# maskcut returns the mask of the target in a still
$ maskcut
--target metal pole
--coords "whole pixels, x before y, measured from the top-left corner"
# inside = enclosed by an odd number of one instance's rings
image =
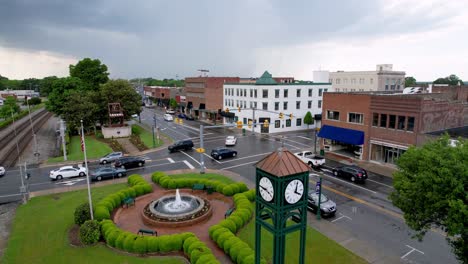
[[[204,160],[204,153],[202,152],[200,152],[200,174],[204,174],[205,173]],[[203,129],[204,131],[204,125],[200,125],[200,148],[203,149],[204,149],[203,134],[204,134]]]
[[[94,220],[93,211],[92,201],[91,194],[91,190],[90,185],[88,165],[87,161],[86,148],[84,133],[83,122],[83,120],[81,120],[81,134],[83,142],[83,147],[84,159],[86,171],[87,184],[88,192],[88,197],[89,201],[90,211],[91,220]]]
[[[35,131],[33,125],[32,121],[30,108],[28,100],[26,99],[29,115],[30,124],[33,136],[34,146],[34,155],[36,158],[37,163],[39,160],[37,139]]]
[[[153,148],[157,147],[156,146],[155,139],[155,128],[153,125],[152,130],[152,134],[153,144]]]
[[[255,126],[256,128],[255,122],[256,124],[255,115],[255,108],[256,107],[252,108],[253,117],[252,118],[252,124],[253,122],[252,129],[252,135],[256,134],[255,133]]]
[[[318,153],[317,152],[316,149],[316,145],[317,137],[316,139],[317,131],[318,130],[314,129],[314,154]]]
[[[25,204],[27,203],[27,199],[26,190],[24,183],[22,168],[21,163],[21,154],[19,149],[19,145],[17,136],[16,123],[14,117],[13,111],[11,111],[12,118],[13,122],[13,127],[15,136],[15,140],[18,156],[19,171],[20,175],[21,184],[20,188],[20,192],[23,196],[23,204]]]
[[[64,161],[67,161],[66,143],[65,140],[65,131],[64,122],[62,118],[61,120],[60,127],[60,131],[62,139],[62,144],[64,159]]]
[[[319,178],[319,182],[318,199],[317,216],[317,218],[319,221],[321,217],[320,213],[321,214],[320,206],[321,204],[321,197],[322,181],[322,177]]]

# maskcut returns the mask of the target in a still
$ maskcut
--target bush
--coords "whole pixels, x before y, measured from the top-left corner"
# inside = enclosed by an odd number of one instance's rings
[[[74,220],[75,224],[80,225],[80,226],[86,221],[91,219],[90,211],[90,207],[88,202],[85,202],[77,207],[75,210],[74,215]]]
[[[132,134],[139,135],[142,133],[142,128],[140,126],[136,125],[132,125],[131,128],[131,130]]]
[[[151,253],[154,252],[159,252],[159,241],[158,237],[148,237],[147,246],[147,252]]]
[[[228,218],[229,219],[225,219],[221,221],[220,221],[219,225],[220,225],[228,229],[233,233],[235,233],[237,230],[236,225],[233,221]]]
[[[212,240],[217,241],[218,237],[222,234],[226,232],[230,232],[229,229],[225,228],[226,227],[222,227],[217,230],[213,232]]]
[[[191,237],[189,238],[188,238],[184,241],[183,246],[184,253],[189,254],[189,247],[194,243],[200,240],[196,237]]]
[[[251,200],[251,202],[255,200],[255,189],[254,189],[244,192],[243,193],[250,202]]]
[[[222,191],[222,194],[226,196],[232,196],[234,193],[232,187],[229,185],[228,185],[224,187]]]
[[[234,236],[233,237],[229,237],[228,239],[224,241],[223,248],[224,252],[227,253],[229,252],[229,250],[233,245],[234,244],[239,241],[239,238],[238,238]]]
[[[133,189],[135,190],[137,196],[141,196],[141,195],[145,194],[145,190],[143,186],[141,185],[135,185],[134,187],[133,185]]]
[[[138,237],[135,241],[133,247],[133,252],[140,254],[145,254],[147,251],[147,237]]]
[[[100,226],[97,220],[89,220],[85,222],[84,222],[80,228],[79,233],[80,231],[80,239],[83,244],[90,245],[95,243],[99,241],[101,233],[100,230]]]
[[[237,260],[237,257],[240,252],[243,248],[251,248],[246,243],[239,239],[239,241],[238,242],[233,244],[231,248],[229,250],[229,254],[232,260],[235,261]]]
[[[28,100],[27,99],[27,104],[31,105],[29,106],[41,104],[42,101],[41,98],[37,97],[34,97],[32,98]],[[26,103],[23,104],[26,105]]]
[[[196,263],[194,264],[206,264],[215,263],[219,263],[216,259],[212,254],[205,254],[201,256],[200,257]]]
[[[128,252],[134,253],[134,245],[136,238],[137,240],[137,235],[133,234],[128,234],[130,235],[127,235],[123,244],[123,249]]]
[[[190,262],[192,263],[196,263],[199,258],[203,255],[205,255],[212,254],[211,250],[208,247],[204,246],[205,247],[200,247],[195,249],[190,252]]]
[[[119,249],[124,250],[124,243],[126,239],[126,237],[131,233],[125,232],[121,232],[121,233],[116,240],[115,245],[115,247]]]
[[[177,187],[177,181],[173,180],[169,180],[168,183],[168,184],[167,188],[172,189],[178,188]]]
[[[171,237],[170,235],[166,235],[164,236],[160,236],[159,239],[159,244],[160,252],[165,253],[172,251],[173,251],[172,247],[171,246]]]
[[[239,216],[235,215],[231,215],[228,219],[235,223],[236,227],[236,231],[240,229],[244,224],[244,222]]]
[[[248,246],[246,247],[241,248],[237,256],[236,261],[238,263],[242,263],[243,259],[252,254],[252,253],[255,254],[253,250],[249,247]]]
[[[95,217],[98,221],[106,219],[110,219],[110,214],[108,209],[104,206],[97,206],[95,209],[94,215]]]
[[[226,232],[222,234],[218,237],[218,238],[216,242],[217,242],[217,243],[220,248],[224,248],[224,243],[228,240],[236,236],[232,233],[230,232]]]
[[[116,241],[120,235],[121,235],[122,231],[118,229],[114,229],[106,239],[107,244],[112,247],[115,247],[116,245]]]

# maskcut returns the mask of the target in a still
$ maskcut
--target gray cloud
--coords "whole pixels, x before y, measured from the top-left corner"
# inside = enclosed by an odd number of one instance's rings
[[[213,75],[251,76],[255,65],[254,56],[256,49],[268,47],[279,47],[347,37],[365,37],[389,33],[396,34],[429,29],[442,21],[442,17],[435,16],[401,17],[394,19],[386,17],[382,12],[382,3],[373,0],[325,1],[295,1],[267,0],[251,1],[247,0],[233,1],[206,0],[192,1],[163,1],[147,0],[139,1],[85,0],[77,1],[55,0],[30,0],[14,1],[2,0],[0,4],[0,46],[36,51],[41,50],[56,52],[81,58],[86,57],[98,58],[108,65],[113,77],[129,78],[138,76],[173,77],[177,74],[181,77],[195,75],[198,68],[208,68]]]

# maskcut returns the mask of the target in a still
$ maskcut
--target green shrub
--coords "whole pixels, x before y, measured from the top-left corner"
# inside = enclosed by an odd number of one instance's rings
[[[108,211],[112,211],[114,208],[113,202],[109,199],[103,199],[102,201],[98,203],[98,205],[103,206],[105,206],[106,207]]]
[[[163,178],[165,179],[161,179],[160,182],[160,186],[164,188],[168,188],[169,182],[172,181],[172,180],[168,178]]]
[[[134,253],[134,244],[137,237],[137,235],[133,234],[129,234],[125,239],[123,246],[124,250],[128,252]]]
[[[121,205],[122,200],[119,195],[115,194],[111,194],[110,196],[109,194],[109,198],[113,200],[114,208],[115,208]]]
[[[194,233],[190,232],[183,232],[185,233],[181,233],[177,235],[182,239],[182,244],[183,244],[185,240],[192,237],[196,237]]]
[[[236,260],[239,253],[243,248],[251,248],[246,243],[239,239],[239,241],[233,244],[229,251],[229,254],[232,260],[234,261]]]
[[[119,237],[122,232],[122,231],[118,229],[114,229],[106,239],[107,244],[112,247],[115,247],[117,238]]]
[[[216,224],[216,225],[211,226],[208,230],[209,232],[209,236],[212,237],[213,233],[217,230],[223,227],[220,227],[222,226]]]
[[[243,182],[239,182],[235,184],[239,185],[238,186],[239,188],[239,192],[241,193],[245,193],[244,192],[248,191],[248,189],[247,185]],[[252,191],[254,191],[253,194],[255,194],[255,190]]]
[[[225,253],[228,253],[230,248],[237,242],[238,242],[239,238],[235,236],[231,236],[233,237],[229,237],[226,241],[225,239],[223,246],[223,249]]]
[[[126,189],[127,191],[129,196],[133,198],[137,197],[136,196],[136,193],[134,189],[132,188],[128,188]]]
[[[243,226],[244,222],[243,221],[239,216],[235,215],[231,215],[228,219],[235,223],[236,227],[236,231]]]
[[[216,242],[217,242],[217,243],[220,248],[224,248],[224,243],[229,239],[233,237],[235,237],[236,236],[232,233],[230,232],[226,232],[222,234],[218,237],[218,238]]]
[[[190,262],[192,263],[196,263],[199,258],[203,255],[212,254],[211,250],[205,246],[206,247],[203,247],[197,248],[190,252]]]
[[[240,188],[239,187],[237,184],[232,184],[228,185],[232,188],[232,193],[235,194],[239,193]]]
[[[159,244],[160,252],[165,253],[172,251],[173,251],[172,247],[171,242],[172,237],[170,235],[166,235],[164,236],[160,236],[159,239]]]
[[[86,221],[91,219],[90,211],[90,207],[88,202],[85,202],[76,207],[74,214],[74,220],[75,224],[80,225],[80,226]]]
[[[204,243],[197,239],[198,240],[190,244],[187,251],[188,251],[188,254],[190,254],[190,252],[195,251],[193,250],[199,249],[207,246]]]
[[[142,133],[142,128],[140,126],[136,125],[132,125],[131,128],[131,130],[132,134],[139,135]]]
[[[247,256],[241,260],[240,264],[254,264],[255,262],[255,253],[253,254],[251,254]]]
[[[147,251],[147,237],[138,237],[135,241],[133,247],[133,252],[140,254],[145,254]]]
[[[219,183],[215,189],[216,191],[217,192],[222,194],[223,193],[223,189],[228,185],[222,183],[220,185]]]
[[[94,215],[95,217],[98,221],[106,219],[110,219],[110,214],[108,209],[104,206],[97,206],[95,209]]]
[[[148,237],[147,246],[147,252],[151,252],[149,253],[155,252],[159,252],[159,238],[157,237],[151,236],[153,237]]]
[[[251,202],[255,200],[255,189],[252,189],[243,193],[250,202],[251,200]]]
[[[176,189],[177,187],[177,182],[174,180],[170,180],[169,179],[167,188],[172,189]]]
[[[235,233],[237,230],[236,225],[233,221],[228,218],[229,219],[225,219],[221,221],[220,221],[219,225],[220,225],[228,229],[232,232]]]
[[[251,248],[247,246],[240,249],[239,253],[237,255],[236,262],[238,263],[242,263],[242,260],[253,253],[255,252],[251,249]]]
[[[126,239],[126,237],[131,233],[125,232],[121,232],[121,233],[116,240],[115,245],[115,247],[119,249],[124,250],[124,243]]]
[[[86,245],[90,245],[95,243],[98,242],[101,234],[100,229],[100,224],[95,220],[88,220],[82,224],[79,231],[80,235],[80,239],[82,243]]]
[[[213,232],[213,236],[211,236],[212,240],[217,241],[218,237],[222,234],[226,232],[230,232],[230,230],[224,227],[222,227]]]
[[[226,196],[232,196],[234,193],[232,187],[233,186],[228,185],[224,187],[222,191],[222,194]]]
[[[189,253],[189,248],[191,244],[196,242],[200,240],[196,237],[188,237],[190,238],[185,239],[183,243],[183,249],[184,253],[188,255]]]
[[[215,263],[219,263],[216,259],[212,254],[205,254],[201,256],[200,257],[196,263],[194,264],[204,264]]]
[[[137,196],[141,196],[141,195],[145,194],[145,190],[143,186],[141,185],[135,185],[134,187],[133,185],[133,189],[135,190]]]
[[[146,185],[142,185],[144,190],[144,192],[145,194],[150,193],[154,190],[153,189],[152,185],[148,184],[144,184]]]

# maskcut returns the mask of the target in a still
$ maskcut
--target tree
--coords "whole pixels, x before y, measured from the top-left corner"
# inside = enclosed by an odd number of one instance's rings
[[[70,129],[74,129],[78,130],[81,126],[81,120],[83,120],[83,126],[87,128],[95,125],[96,117],[98,110],[98,105],[92,99],[97,96],[99,92],[74,90],[69,90],[67,94],[63,108],[62,118],[66,121],[67,125]]]
[[[14,114],[18,112],[19,112],[20,108],[17,104],[16,102],[16,98],[13,96],[9,96],[5,98],[4,104],[0,109],[0,115],[2,118],[6,118],[11,117],[12,113]]]
[[[175,109],[178,105],[177,101],[173,98],[171,98],[169,102],[169,105],[171,109]]]
[[[447,135],[437,140],[432,141],[420,147],[411,147],[397,160],[398,170],[394,174],[394,186],[395,190],[390,196],[392,203],[403,211],[406,224],[417,232],[416,235],[420,240],[431,227],[440,227],[447,233],[449,242],[458,259],[463,263],[468,263],[468,158],[468,140],[462,140],[454,146]]]
[[[108,75],[109,75],[107,66],[105,64],[101,64],[101,62],[98,58],[93,60],[89,58],[85,58],[77,63],[76,65],[70,65],[69,68],[71,77],[75,77],[79,78],[92,90],[98,90],[100,84],[104,84],[109,80]]]
[[[99,115],[99,120],[102,122],[107,119],[108,113],[108,103],[120,103],[123,109],[124,114],[125,118],[129,118],[133,114],[139,114],[141,111],[141,97],[132,87],[128,81],[124,80],[109,80],[106,84],[102,85],[100,90],[99,107],[100,108]]]
[[[55,81],[59,79],[55,76],[50,76],[42,79],[39,85],[39,91],[41,96],[48,96],[49,94],[52,90],[52,86]]]
[[[459,81],[462,86],[464,84],[462,80],[456,75],[455,74],[451,74],[450,76],[443,78],[439,78],[437,79],[432,83],[437,84],[445,84],[454,85],[458,85]]]
[[[48,101],[46,102],[46,106],[47,110],[54,113],[59,116],[63,114],[63,109],[69,92],[74,90],[79,91],[85,91],[85,85],[81,79],[73,77],[68,77],[66,78],[62,78],[58,79],[52,83],[52,89],[48,97]]]
[[[308,111],[305,116],[303,121],[305,125],[306,123],[308,127],[309,129],[309,125],[314,124],[314,120],[310,111]]]
[[[416,85],[416,79],[414,77],[410,76],[406,77],[405,78],[405,87],[410,87]]]

